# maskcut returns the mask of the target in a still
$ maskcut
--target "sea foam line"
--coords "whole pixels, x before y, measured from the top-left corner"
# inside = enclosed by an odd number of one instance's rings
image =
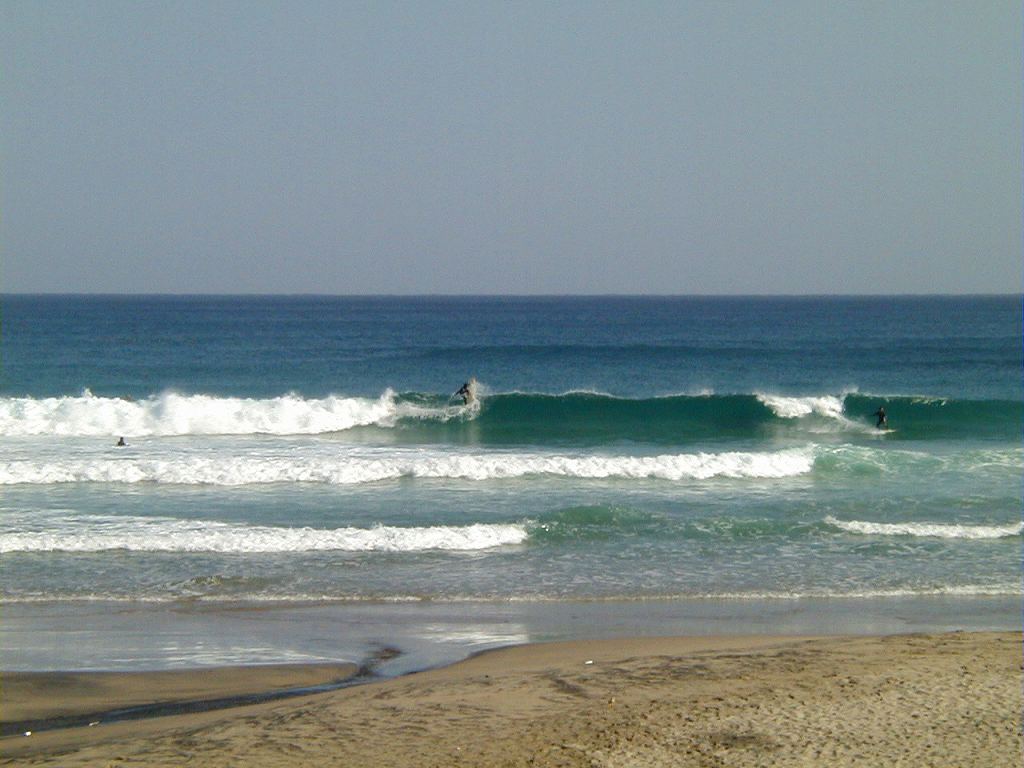
[[[411,603],[452,604],[499,603],[518,604],[541,603],[639,603],[716,601],[755,602],[822,600],[840,600],[859,601],[890,598],[941,597],[961,598],[984,597],[1008,597],[1024,595],[1020,582],[1000,584],[940,585],[919,587],[863,589],[849,591],[821,589],[778,591],[671,593],[643,595],[627,594],[570,597],[540,593],[522,594],[382,594],[281,592],[277,591],[244,592],[225,594],[188,594],[188,600],[215,604],[223,601],[235,604],[242,602],[285,605],[299,603],[343,604],[356,603]],[[161,604],[180,601],[182,595],[178,594],[93,592],[84,594],[51,590],[32,594],[1,593],[4,603],[69,603],[124,602]]]
[[[509,479],[541,475],[583,479],[654,479],[671,480],[724,478],[786,478],[811,472],[816,452],[812,447],[771,452],[739,452],[672,454],[649,456],[564,455],[520,453],[446,454],[417,451],[395,451],[378,457],[356,456],[329,457],[199,456],[178,456],[161,459],[109,457],[11,461],[0,463],[0,485],[77,483],[152,483],[225,486],[299,482],[348,485],[406,478],[424,478],[476,480]]]
[[[95,516],[77,521],[78,526],[86,525],[85,530],[42,531],[0,534],[0,553],[57,551],[76,552],[97,552],[114,550],[157,552],[274,553],[283,552],[336,551],[362,552],[412,552],[432,550],[471,551],[522,543],[529,535],[524,524],[475,524],[464,526],[399,527],[395,526],[325,529],[235,525],[217,522],[187,521],[164,518],[124,518]]]
[[[825,522],[847,532],[868,535],[909,536],[954,539],[993,539],[1020,536],[1024,530],[1024,522],[1005,525],[974,525],[927,523],[879,523],[863,521],[842,521],[828,515]]]

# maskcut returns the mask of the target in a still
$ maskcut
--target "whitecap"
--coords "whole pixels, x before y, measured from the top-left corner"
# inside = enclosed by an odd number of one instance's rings
[[[1024,522],[1002,525],[980,525],[948,524],[924,522],[892,523],[882,523],[854,520],[845,522],[828,515],[824,522],[847,532],[868,535],[929,537],[951,539],[994,539],[1018,536],[1024,531]]]
[[[476,524],[461,526],[400,527],[383,525],[367,528],[348,527],[329,529],[301,527],[248,526],[211,521],[193,521],[164,518],[85,516],[64,521],[63,525],[45,530],[0,534],[0,553],[54,551],[83,552],[109,551],[255,553],[329,551],[368,552],[412,552],[432,550],[472,551],[522,543],[529,536],[525,524]]]

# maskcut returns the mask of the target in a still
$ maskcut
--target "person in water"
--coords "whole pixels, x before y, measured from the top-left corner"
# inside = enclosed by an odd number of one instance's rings
[[[475,378],[470,378],[470,380],[464,383],[456,393],[457,396],[461,396],[464,404],[468,404],[475,397],[474,392],[475,392],[476,382]]]
[[[886,413],[884,407],[880,407],[877,412],[873,415],[877,417],[876,428],[888,428]]]
[[[119,439],[116,445],[118,447],[122,447],[126,446],[126,443],[123,437],[119,437]]]

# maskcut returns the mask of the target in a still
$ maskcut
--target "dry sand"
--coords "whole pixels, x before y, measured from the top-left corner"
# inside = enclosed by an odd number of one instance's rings
[[[1005,766],[1022,764],[1022,658],[1020,633],[958,633],[939,635],[802,639],[761,637],[639,639],[522,646],[487,653],[448,668],[310,696],[218,711],[9,737],[0,741],[0,763],[11,765],[110,766],[416,766],[786,766]],[[52,689],[4,686],[2,712],[39,710],[40,698],[53,701]],[[104,695],[111,707],[121,703],[115,679]]]

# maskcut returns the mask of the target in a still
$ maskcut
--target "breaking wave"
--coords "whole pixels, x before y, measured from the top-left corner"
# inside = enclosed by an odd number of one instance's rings
[[[845,522],[830,516],[824,519],[829,524],[846,532],[865,535],[927,537],[950,539],[995,539],[1020,536],[1024,530],[1024,522],[1005,525],[979,525],[922,523],[880,523],[854,520]]]
[[[335,395],[310,399],[296,394],[261,399],[167,392],[136,400],[96,396],[87,390],[80,395],[48,398],[0,397],[0,436],[57,436],[316,435],[359,429],[405,429],[414,440],[458,440],[471,421],[473,440],[486,443],[574,440],[611,441],[624,439],[667,442],[726,437],[760,437],[775,430],[875,434],[873,412],[883,405],[898,439],[969,435],[973,437],[1018,435],[1024,416],[1024,404],[1016,401],[963,401],[917,397],[872,396],[850,393],[837,395],[785,396],[772,394],[684,395],[634,399],[589,392],[554,394],[507,393],[490,395],[468,406],[454,405],[441,394],[397,393],[388,389],[376,398]]]
[[[814,447],[769,452],[690,453],[649,456],[560,455],[541,453],[450,453],[397,450],[374,456],[264,456],[182,455],[161,459],[146,459],[117,456],[0,462],[0,485],[70,483],[152,483],[229,486],[296,482],[348,485],[406,478],[435,478],[487,480],[542,476],[588,479],[621,478],[625,479],[702,480],[716,477],[735,478],[782,478],[806,474],[814,467]]]
[[[266,399],[237,398],[165,393],[137,401],[121,398],[99,397],[87,391],[79,396],[36,399],[32,398],[0,398],[0,434],[10,436],[54,435],[59,436],[108,436],[112,435],[155,436],[271,434],[276,435],[320,434],[343,431],[371,424],[391,426],[398,418],[432,416],[441,419],[461,413],[455,409],[435,409],[433,413],[425,413],[413,403],[403,408],[392,391],[387,390],[377,399],[334,396],[317,399],[308,399],[292,394]]]
[[[513,524],[475,524],[463,526],[388,527],[324,529],[237,525],[212,521],[192,521],[162,518],[92,516],[68,521],[62,530],[5,533],[0,536],[0,553],[49,551],[90,552],[108,551],[254,553],[329,551],[368,552],[412,552],[432,550],[471,551],[522,543],[528,536],[525,526]]]

